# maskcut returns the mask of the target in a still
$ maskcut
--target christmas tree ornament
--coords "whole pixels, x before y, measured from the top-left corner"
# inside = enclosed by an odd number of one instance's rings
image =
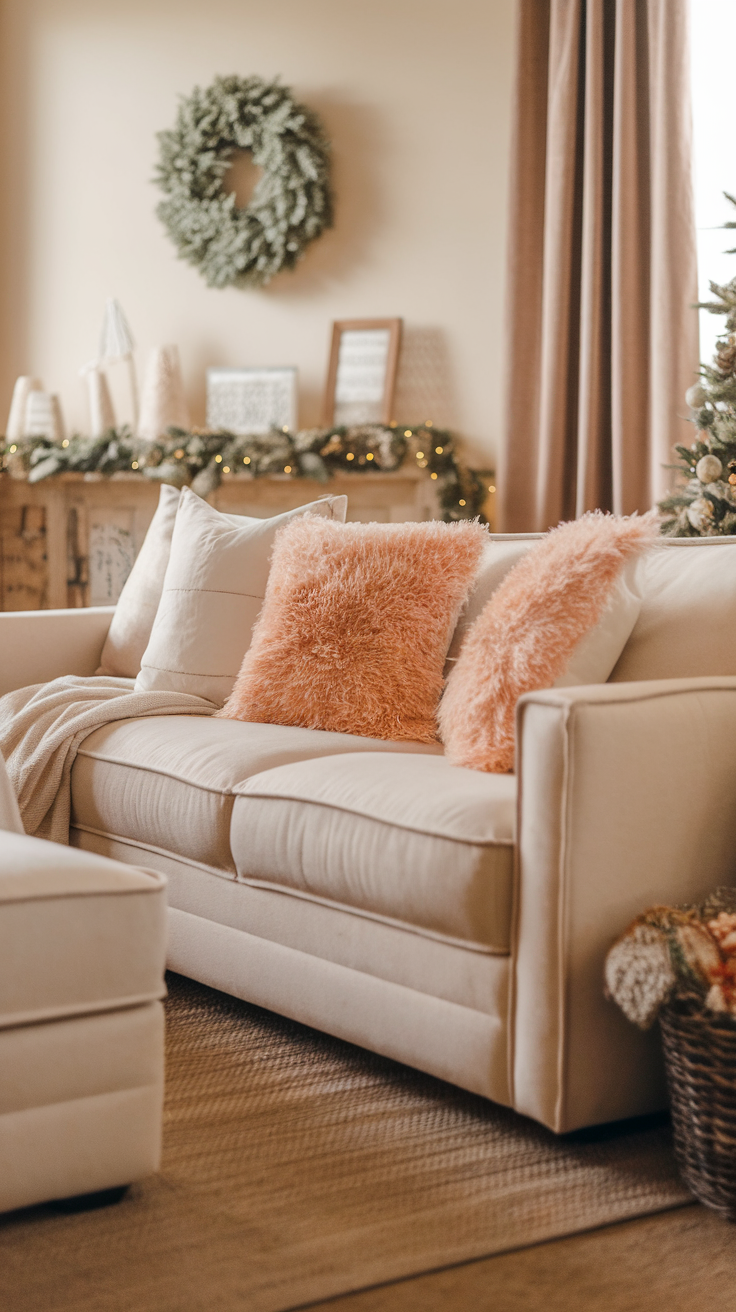
[[[27,434],[25,426],[28,396],[33,391],[42,391],[42,384],[39,379],[28,376],[19,376],[15,383],[6,430],[6,439],[8,443],[15,443]]]
[[[723,470],[722,464],[719,458],[713,455],[705,455],[699,460],[696,466],[696,476],[699,481],[704,484],[708,484],[713,483],[720,478]]]
[[[695,383],[685,392],[685,398],[686,402],[690,408],[696,410],[706,403],[707,397],[707,393],[701,383]]]
[[[149,355],[142,393],[138,434],[143,440],[153,442],[165,435],[169,428],[188,429],[190,422],[185,396],[177,345],[172,344],[152,349]]]
[[[713,516],[713,506],[709,501],[702,497],[693,500],[687,509],[687,518],[690,525],[699,533],[703,533],[710,526]]]

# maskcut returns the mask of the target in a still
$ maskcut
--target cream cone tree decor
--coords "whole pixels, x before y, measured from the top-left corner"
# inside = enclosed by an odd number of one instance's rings
[[[127,320],[120,304],[115,298],[107,299],[100,340],[99,359],[97,363],[101,364],[121,361],[127,364],[134,427],[138,425],[138,391],[135,364],[133,353],[135,344]]]
[[[329,144],[316,114],[295,101],[288,87],[253,76],[245,78],[234,76],[218,77],[205,90],[198,87],[181,102],[174,127],[159,133],[160,151],[156,180],[165,195],[156,210],[181,258],[198,268],[210,287],[265,285],[280,270],[293,268],[308,245],[332,224],[332,200],[329,175]],[[234,193],[225,192],[223,180],[237,151],[250,151],[253,163],[264,171],[248,206],[239,208]]]
[[[90,421],[90,433],[92,437],[98,437],[115,428],[116,423],[114,410],[106,375],[96,362],[84,367],[80,372],[87,384]]]
[[[25,435],[29,437],[47,438],[51,443],[60,443],[66,438],[59,396],[34,389],[27,395],[24,425]]]
[[[138,435],[145,441],[154,442],[165,434],[169,428],[188,429],[190,422],[181,373],[178,348],[174,345],[167,345],[154,349],[150,352],[142,391]]]
[[[28,397],[31,391],[42,391],[42,384],[39,379],[28,376],[19,376],[15,383],[6,430],[6,440],[10,443],[16,443],[26,435],[26,413]]]

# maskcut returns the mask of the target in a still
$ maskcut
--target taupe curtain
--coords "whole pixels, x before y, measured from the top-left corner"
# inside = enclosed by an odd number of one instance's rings
[[[500,527],[506,531],[542,530],[596,507],[625,514],[648,509],[669,486],[673,443],[693,440],[683,393],[695,378],[698,351],[696,262],[692,188],[687,0],[518,0],[518,53],[511,186],[505,435],[499,470]]]

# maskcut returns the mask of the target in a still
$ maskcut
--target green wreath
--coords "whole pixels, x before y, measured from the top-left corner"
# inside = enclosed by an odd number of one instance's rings
[[[158,133],[160,152],[155,181],[166,194],[156,209],[181,257],[199,268],[209,286],[261,286],[283,268],[293,268],[308,244],[332,224],[332,199],[329,181],[329,143],[315,113],[295,101],[288,87],[256,77],[217,77],[211,85],[181,100],[174,128]],[[247,149],[263,172],[248,207],[238,208],[234,194],[225,194],[222,183],[235,151]]]

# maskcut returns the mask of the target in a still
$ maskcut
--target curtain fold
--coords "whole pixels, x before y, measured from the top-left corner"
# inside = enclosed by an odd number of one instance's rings
[[[596,507],[625,514],[647,510],[668,487],[673,444],[692,439],[683,392],[693,382],[698,362],[697,287],[692,183],[687,0],[519,0],[508,276],[505,434],[499,465],[499,527],[508,532],[542,530]]]

